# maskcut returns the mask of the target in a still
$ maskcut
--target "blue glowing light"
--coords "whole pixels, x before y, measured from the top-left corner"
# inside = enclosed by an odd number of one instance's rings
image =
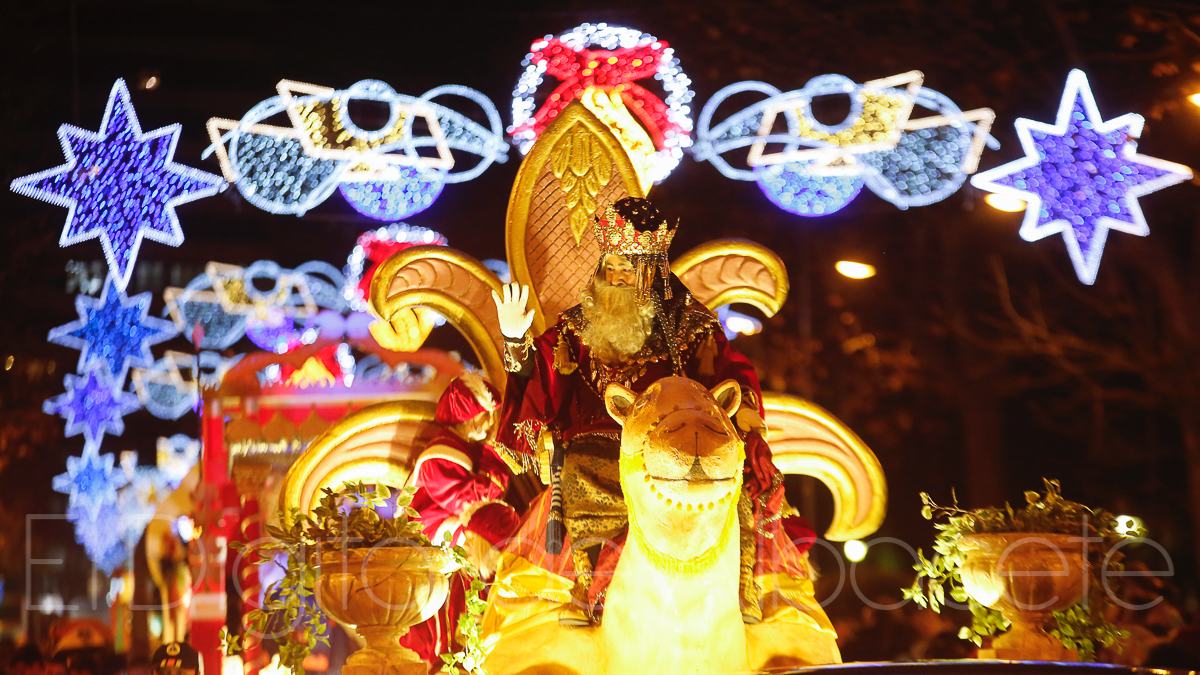
[[[281,79],[277,86],[279,95],[258,103],[239,120],[209,119],[210,151],[216,154],[226,179],[235,185],[246,200],[260,209],[279,214],[301,215],[324,201],[337,189],[358,212],[375,219],[393,220],[417,213],[431,206],[445,185],[474,179],[493,163],[506,161],[507,151],[499,115],[491,101],[475,90],[453,85],[440,86],[417,97],[400,94],[380,80],[363,80],[343,90]],[[367,131],[356,124],[349,113],[349,102],[357,100],[386,106],[389,118],[381,128]],[[435,100],[450,97],[462,98],[479,107],[487,121],[486,127]],[[478,158],[472,165],[468,156]],[[283,124],[272,123],[282,117]]]
[[[128,483],[128,478],[122,469],[115,466],[114,457],[111,453],[99,453],[99,445],[87,442],[80,457],[67,457],[67,471],[52,478],[52,488],[56,491],[69,496],[69,509],[76,510],[93,518],[97,515],[101,507],[105,502],[116,499],[117,490]]]
[[[63,247],[98,238],[115,283],[122,291],[126,288],[143,239],[178,247],[184,238],[174,207],[218,192],[225,183],[217,176],[175,163],[173,159],[180,129],[178,123],[143,134],[131,103],[124,80],[117,80],[110,94],[99,133],[64,124],[57,131],[67,163],[11,182],[12,191],[69,209],[59,244]]]
[[[76,538],[94,564],[108,574],[125,564],[131,557],[147,526],[153,518],[159,501],[165,498],[174,488],[157,467],[136,466],[136,453],[122,453],[120,474],[127,482],[122,486],[114,484],[114,489],[101,496],[95,508],[85,509],[76,504],[69,506],[67,512],[68,520],[74,521]]]
[[[1095,282],[1109,229],[1146,237],[1150,231],[1137,198],[1191,178],[1191,170],[1186,166],[1138,154],[1136,139],[1140,136],[1145,119],[1131,112],[1108,121],[1102,119],[1084,71],[1071,70],[1053,125],[1020,118],[1014,122],[1026,157],[980,173],[971,179],[975,187],[1022,200],[1027,204],[1019,236],[1032,242],[1057,233],[1062,235],[1078,278],[1087,285]]]
[[[956,192],[976,168],[984,145],[998,146],[988,133],[995,114],[987,108],[963,111],[945,95],[922,86],[923,74],[915,71],[859,84],[842,75],[821,75],[810,80],[803,88],[786,93],[764,82],[738,82],[717,92],[704,106],[697,122],[697,139],[693,152],[697,160],[711,162],[722,174],[732,179],[755,182],[778,207],[801,216],[821,216],[837,212],[856,197],[864,186],[901,209],[935,203]],[[812,116],[813,99],[835,96],[848,97],[849,113],[839,124],[824,124]],[[767,97],[714,124],[713,119],[718,107],[731,98],[750,94]],[[746,148],[744,166],[736,166],[724,155]],[[914,110],[932,113],[917,117]]]
[[[377,220],[399,220],[430,208],[441,192],[445,184],[436,173],[423,172],[411,167],[399,167],[400,178],[394,181],[374,182],[347,182],[340,185],[339,190],[348,203],[359,213]]]
[[[838,211],[851,202],[862,190],[865,181],[860,175],[824,174],[811,171],[811,163],[796,162],[792,163],[757,168],[759,187],[772,202],[785,211],[807,217],[825,216]]]
[[[94,362],[81,375],[67,374],[64,379],[65,393],[47,400],[43,407],[44,412],[61,416],[66,420],[65,435],[69,437],[83,433],[87,443],[99,446],[105,434],[121,435],[124,430],[123,417],[137,410],[138,402],[136,397],[118,388],[104,366]]]
[[[103,363],[118,386],[123,386],[130,366],[147,367],[153,363],[150,346],[166,340],[176,335],[177,331],[171,322],[147,316],[151,300],[150,292],[127,298],[110,279],[98,299],[83,295],[76,296],[76,309],[80,320],[52,329],[48,336],[50,342],[81,350],[78,367],[80,371],[93,362]]]

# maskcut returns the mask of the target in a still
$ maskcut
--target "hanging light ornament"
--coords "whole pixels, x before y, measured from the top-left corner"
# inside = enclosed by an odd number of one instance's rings
[[[20,194],[68,208],[67,220],[58,244],[62,247],[98,238],[112,278],[119,290],[127,287],[143,238],[177,247],[184,239],[175,211],[175,206],[216,194],[226,183],[218,176],[175,163],[173,158],[180,130],[178,123],[144,133],[131,104],[129,92],[123,80],[117,80],[111,91],[98,133],[65,124],[57,131],[67,163],[11,182],[11,189]]]
[[[1144,125],[1144,118],[1131,112],[1106,121],[1101,116],[1085,72],[1072,69],[1061,98],[1055,123],[1049,124],[1018,117],[1015,124],[1025,157],[975,175],[971,181],[975,187],[1023,202],[1025,214],[1019,235],[1030,242],[1061,233],[1079,281],[1089,285],[1095,283],[1109,230],[1113,230],[1137,236],[1148,236],[1149,228],[1137,198],[1191,178],[1192,172],[1188,167],[1137,153],[1137,142]]]
[[[524,70],[513,92],[513,124],[507,129],[522,153],[527,153],[540,133],[573,101],[579,100],[609,126],[627,148],[636,165],[641,164],[646,182],[661,182],[681,161],[683,150],[691,145],[691,83],[667,42],[639,30],[601,23],[586,23],[558,35],[548,35],[534,42],[522,63]],[[552,78],[550,88],[542,87],[547,77]]]
[[[327,199],[336,189],[356,211],[377,220],[397,220],[430,208],[446,184],[473,180],[494,162],[504,162],[507,154],[499,115],[491,101],[478,91],[455,85],[440,86],[415,97],[398,93],[381,80],[363,80],[343,90],[282,79],[277,86],[279,95],[258,103],[239,120],[211,118],[207,125],[212,144],[206,153],[215,151],[223,173],[249,203],[268,212],[300,216]],[[374,104],[386,109],[386,119],[378,129],[366,129],[354,120],[350,110],[351,102]],[[439,102],[448,98],[461,98],[478,107],[487,121],[486,127]],[[478,156],[475,164],[462,168],[455,154]]]
[[[757,183],[765,195],[780,208],[797,215],[814,217],[832,214],[848,205],[865,187],[901,209],[935,203],[955,193],[976,168],[985,143],[997,144],[988,134],[995,113],[985,108],[963,111],[946,96],[923,86],[923,73],[912,71],[859,84],[842,75],[823,75],[813,78],[801,89],[784,93],[770,84],[752,81],[735,83],[718,91],[703,107],[697,125],[697,139],[693,154],[698,160],[711,162],[726,177]],[[825,97],[844,97],[851,107],[844,120],[828,125],[813,117],[813,100]],[[767,97],[714,124],[713,118],[720,104],[740,94]],[[747,148],[745,158],[736,166],[723,155]]]

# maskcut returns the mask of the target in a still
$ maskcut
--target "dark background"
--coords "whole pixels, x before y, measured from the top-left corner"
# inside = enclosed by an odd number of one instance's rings
[[[1045,476],[1061,478],[1069,498],[1141,517],[1175,562],[1175,584],[1189,597],[1195,590],[1200,502],[1200,242],[1195,184],[1178,186],[1143,199],[1151,237],[1111,236],[1096,286],[1077,283],[1060,237],[1026,245],[1016,234],[1022,215],[994,212],[969,185],[941,204],[901,211],[866,190],[842,212],[809,220],[775,209],[753,184],[728,180],[689,157],[651,196],[683,224],[674,252],[720,236],[744,236],[773,247],[788,264],[793,290],[787,306],[760,335],[737,342],[759,365],[767,387],[807,395],[848,422],[876,450],[888,475],[892,499],[882,534],[927,546],[933,531],[918,515],[921,489],[947,501],[952,486],[969,506],[1015,499]],[[215,159],[200,161],[207,117],[239,117],[287,78],[340,88],[373,77],[411,95],[444,83],[462,83],[489,95],[508,124],[511,92],[531,40],[592,20],[637,27],[669,42],[695,84],[694,113],[720,86],[758,78],[788,91],[831,71],[862,81],[916,69],[962,108],[992,107],[1002,148],[982,155],[985,169],[1021,155],[1012,124],[1017,116],[1052,122],[1069,68],[1085,68],[1106,119],[1132,110],[1148,116],[1141,152],[1186,164],[1198,164],[1200,110],[1185,99],[1200,88],[1200,6],[1190,2],[1042,1],[666,2],[447,5],[443,3],[68,2],[7,2],[0,160],[4,182],[63,162],[55,131],[62,121],[96,130],[113,80],[125,77],[144,130],[182,122],[177,161],[219,173]],[[0,325],[0,360],[13,356],[13,368],[0,372],[0,568],[11,597],[25,585],[26,513],[64,513],[66,497],[50,491],[50,480],[82,446],[80,438],[62,439],[62,421],[40,413],[42,400],[59,393],[78,353],[45,342],[46,331],[75,318],[66,269],[69,261],[100,261],[97,243],[57,248],[65,210],[5,192],[0,210],[0,283],[6,311]],[[270,258],[287,267],[315,258],[341,266],[358,234],[374,225],[335,196],[302,219],[259,212],[232,190],[178,209],[186,241],[178,250],[149,242],[143,248],[129,292],[153,290],[158,313],[164,285],[184,285],[211,259],[240,264]],[[408,222],[437,229],[473,256],[503,258],[503,218],[519,155],[470,183],[448,186],[435,205]],[[30,587],[36,595],[58,589],[68,600],[86,594],[87,563],[67,524],[37,522],[32,536],[34,557],[68,557],[67,569],[39,571]],[[194,417],[167,424],[140,412],[128,418],[126,436],[106,439],[105,451],[135,449],[150,463],[155,436],[193,429]],[[881,547],[867,561],[895,586],[908,581],[904,554]],[[833,262],[849,257],[878,265],[878,277],[857,283],[834,274]],[[806,498],[800,483],[789,489],[823,525],[828,497]],[[152,92],[138,86],[151,73],[162,83]]]

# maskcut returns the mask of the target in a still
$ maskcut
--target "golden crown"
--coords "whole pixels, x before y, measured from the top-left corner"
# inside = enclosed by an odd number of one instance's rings
[[[639,231],[616,212],[613,206],[609,206],[602,214],[597,216],[594,230],[594,234],[602,254],[641,255],[665,255],[678,228],[670,228],[665,220],[655,230]]]

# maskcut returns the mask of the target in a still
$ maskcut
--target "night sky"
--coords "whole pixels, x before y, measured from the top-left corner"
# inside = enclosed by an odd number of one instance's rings
[[[776,210],[753,183],[732,181],[689,157],[651,195],[664,211],[683,220],[674,252],[723,236],[746,237],[773,247],[788,264],[793,290],[786,309],[759,335],[737,343],[758,363],[766,386],[809,396],[847,421],[877,451],[890,480],[889,516],[881,533],[927,547],[933,530],[919,518],[919,490],[947,500],[952,485],[969,506],[1015,499],[1045,476],[1062,478],[1067,497],[1140,517],[1175,559],[1179,587],[1195,590],[1197,505],[1189,505],[1189,468],[1193,494],[1200,486],[1200,231],[1195,184],[1180,185],[1142,199],[1151,237],[1111,234],[1096,286],[1076,282],[1060,236],[1029,245],[1017,236],[1022,214],[998,213],[970,186],[937,205],[901,211],[866,190],[842,212],[814,220]],[[1020,157],[1013,118],[1052,121],[1070,67],[1087,70],[1103,117],[1138,111],[1148,118],[1139,151],[1183,164],[1200,165],[1200,110],[1184,98],[1200,88],[1200,6],[1188,2],[1040,1],[675,2],[637,3],[568,2],[406,7],[410,3],[74,2],[8,3],[1,162],[5,181],[62,163],[55,131],[63,121],[96,130],[113,80],[125,77],[144,130],[182,123],[176,161],[219,174],[216,159],[201,160],[208,117],[238,118],[286,78],[339,88],[372,77],[412,95],[451,82],[486,93],[509,123],[511,92],[532,39],[592,20],[637,27],[669,42],[694,83],[696,111],[720,86],[758,78],[787,91],[822,73],[842,73],[860,82],[919,68],[927,85],[951,97],[961,108],[992,107],[1001,149],[984,151],[982,169]],[[96,241],[61,250],[57,244],[66,210],[3,191],[0,281],[7,313],[0,325],[0,358],[14,360],[0,377],[0,569],[11,590],[22,584],[26,513],[63,513],[66,499],[49,484],[83,440],[63,438],[61,421],[41,414],[41,401],[62,391],[62,374],[73,371],[77,352],[45,342],[46,331],[76,318],[67,264],[101,260]],[[162,312],[161,287],[186,284],[210,260],[241,264],[268,258],[288,267],[316,258],[342,267],[357,235],[375,225],[334,196],[303,218],[270,215],[251,206],[233,190],[177,209],[186,239],[179,249],[146,242],[129,291],[154,291],[153,313]],[[477,258],[503,258],[504,207],[521,156],[513,149],[507,161],[469,183],[448,186],[434,206],[408,222],[435,229]],[[156,436],[194,430],[194,416],[170,424],[141,413],[128,417],[125,437],[107,439],[105,451],[135,449],[150,463]],[[66,524],[37,523],[34,554],[83,557]],[[1072,335],[1059,356],[1048,356],[1005,309],[1011,307],[1050,333]],[[845,257],[876,264],[879,276],[859,283],[836,276],[832,263]],[[830,505],[820,488],[808,511],[822,524]],[[881,551],[877,565],[902,577],[904,564]],[[83,594],[82,581],[39,579],[44,584]],[[138,87],[150,74],[161,81],[152,92]],[[455,336],[435,335],[434,344],[457,345]],[[838,119],[837,101],[822,113]],[[800,502],[803,484],[789,488]]]

